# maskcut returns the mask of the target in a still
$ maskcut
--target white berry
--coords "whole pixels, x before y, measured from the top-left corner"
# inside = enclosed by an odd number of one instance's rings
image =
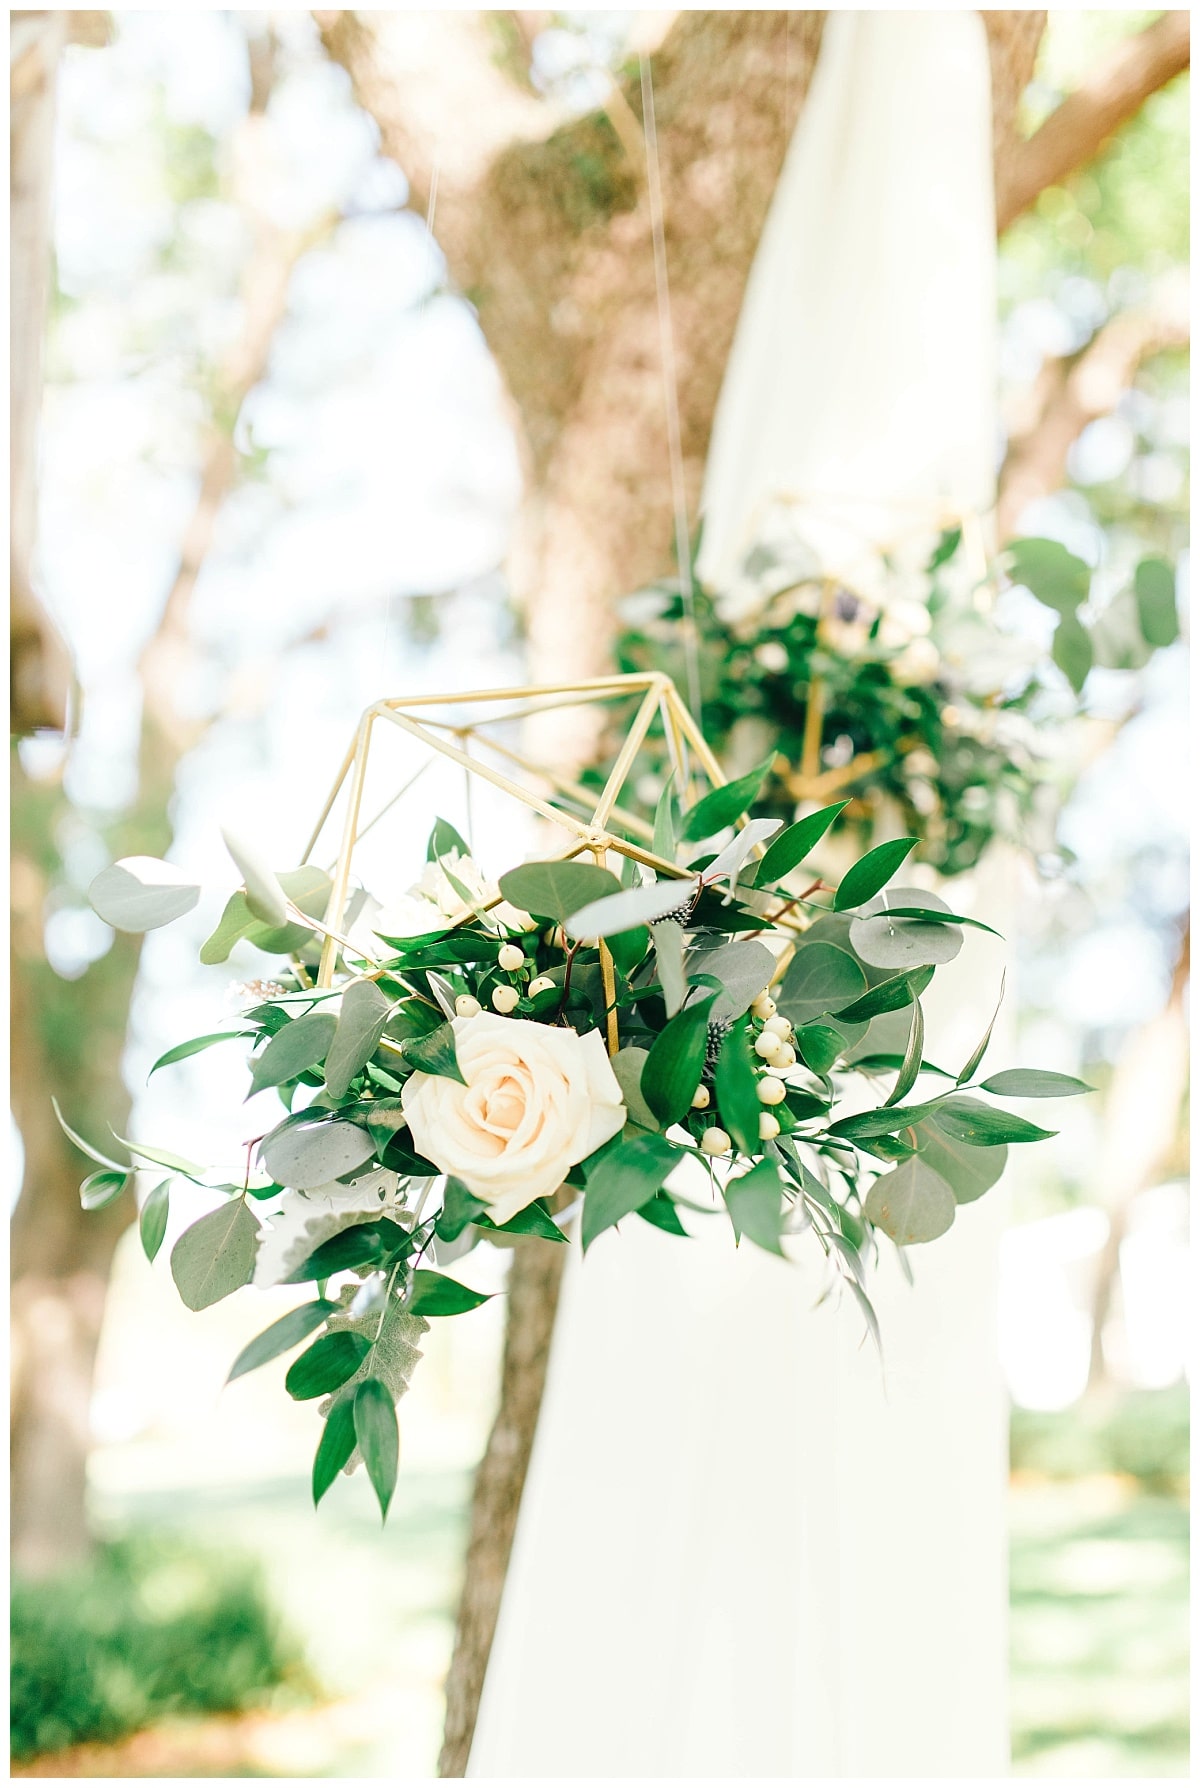
[[[455,1003],[455,1010],[458,1017],[463,1018],[471,1018],[478,1015],[482,1009],[480,1002],[471,994],[462,994],[457,997]]]
[[[774,1062],[781,1052],[784,1046],[778,1035],[771,1031],[765,1030],[756,1038],[754,1046],[755,1053],[760,1057],[768,1061]]]
[[[779,1135],[781,1127],[777,1118],[771,1112],[761,1112],[759,1119],[759,1138],[764,1141],[771,1140]]]
[[[732,1145],[731,1138],[721,1127],[714,1126],[705,1130],[700,1140],[700,1146],[703,1152],[711,1156],[723,1156],[730,1153]]]
[[[692,1098],[691,1105],[693,1109],[702,1110],[707,1109],[711,1102],[711,1096],[708,1088],[704,1084],[699,1084]]]
[[[791,1021],[781,1015],[773,1015],[766,1020],[764,1027],[765,1032],[773,1033],[785,1042],[790,1041],[793,1029]]]
[[[499,967],[506,972],[512,972],[522,967],[525,961],[524,952],[516,945],[509,943],[501,947],[498,954]]]
[[[556,984],[550,976],[538,976],[530,983],[527,994],[532,997],[549,989],[554,988]]]
[[[492,991],[491,1000],[494,1009],[501,1014],[511,1013],[519,1003],[520,995],[516,989],[508,986],[499,986]]]
[[[757,996],[752,1004],[752,1010],[755,1016],[763,1020],[771,1019],[775,1014],[777,1009],[776,1004],[769,994],[764,991]]]
[[[765,1075],[759,1080],[757,1088],[758,1098],[763,1104],[771,1106],[781,1103],[786,1096],[786,1088],[783,1082],[772,1075]]]
[[[773,1066],[782,1071],[795,1065],[797,1059],[795,1050],[790,1043],[783,1042],[779,1053],[773,1062]]]

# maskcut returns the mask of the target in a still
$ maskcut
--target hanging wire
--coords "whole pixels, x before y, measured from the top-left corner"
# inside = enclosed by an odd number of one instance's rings
[[[697,626],[684,477],[672,322],[665,247],[662,194],[651,71],[647,54],[639,53],[642,106],[662,365],[667,415],[668,446],[675,522],[675,541],[684,618],[683,636],[689,707],[698,724],[703,725]]]

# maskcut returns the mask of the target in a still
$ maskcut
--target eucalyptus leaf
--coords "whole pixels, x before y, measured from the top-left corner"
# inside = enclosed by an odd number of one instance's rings
[[[277,1183],[301,1191],[323,1186],[363,1165],[373,1154],[373,1141],[367,1131],[351,1123],[315,1116],[309,1123],[305,1112],[303,1122],[278,1126],[262,1141],[260,1153],[266,1169]]]
[[[917,1155],[912,1157],[879,1178],[871,1189],[865,1204],[866,1217],[899,1245],[907,1246],[934,1240],[950,1228],[954,1220],[956,1206],[953,1193],[945,1180]]]
[[[352,1080],[364,1067],[378,1046],[393,1005],[373,981],[361,981],[350,984],[343,994],[334,1037],[325,1060],[325,1083],[331,1096],[340,1099],[344,1097]]]
[[[171,1273],[184,1304],[193,1311],[205,1309],[248,1283],[252,1276],[260,1226],[243,1199],[239,1198],[206,1214],[181,1234],[171,1253]]]
[[[501,876],[499,886],[503,897],[520,910],[564,924],[588,904],[620,891],[620,883],[612,873],[598,865],[571,861],[550,860],[523,864]],[[575,935],[596,935],[590,932]]]
[[[1042,538],[1026,538],[1011,542],[1007,550],[1011,578],[1030,591],[1038,600],[1057,611],[1060,615],[1073,617],[1076,610],[1089,594],[1091,579],[1091,568],[1058,541]]]
[[[1168,563],[1158,558],[1145,558],[1136,567],[1134,587],[1140,629],[1148,645],[1158,648],[1170,646],[1179,636],[1175,573]]]
[[[248,1098],[262,1091],[291,1081],[324,1059],[334,1039],[338,1021],[332,1014],[314,1012],[295,1019],[274,1035],[254,1063]]]
[[[891,1106],[899,1103],[911,1090],[919,1075],[923,1054],[925,1034],[924,1016],[919,998],[913,1001],[913,1013],[908,1044],[895,1085],[885,1104]]]
[[[601,1233],[644,1206],[662,1186],[671,1172],[685,1157],[681,1151],[659,1134],[648,1133],[635,1136],[625,1136],[601,1154],[587,1176],[582,1219],[582,1244],[585,1252]]]
[[[839,1031],[828,1025],[811,1024],[800,1026],[795,1032],[795,1043],[797,1052],[802,1062],[813,1072],[823,1076],[831,1069],[845,1047],[845,1039]]]
[[[782,1184],[778,1169],[773,1161],[763,1159],[747,1173],[729,1181],[724,1189],[724,1198],[738,1237],[745,1235],[766,1251],[782,1256],[781,1236],[783,1219],[782,1204]]]
[[[677,880],[670,879],[614,892],[607,896],[590,901],[566,917],[565,928],[574,938],[606,937],[642,925],[652,926],[657,922],[689,906],[700,885],[696,877]]]
[[[858,999],[867,989],[867,979],[851,952],[831,943],[802,939],[798,940],[794,954],[776,997],[778,1008],[798,1028]]]
[[[290,1350],[325,1321],[338,1306],[325,1299],[318,1299],[288,1312],[270,1325],[241,1350],[230,1369],[226,1382],[229,1383]]]
[[[667,1015],[672,1018],[682,1006],[687,992],[687,981],[683,958],[683,928],[677,920],[662,919],[649,927],[655,958],[655,965]]]
[[[775,972],[776,960],[772,952],[761,942],[743,939],[717,944],[717,948],[691,951],[685,963],[689,976],[701,973],[715,977],[722,985],[710,1013],[712,1022],[742,1017],[756,997],[767,989]]]
[[[881,890],[919,841],[912,836],[884,842],[865,854],[842,878],[834,898],[834,910],[838,912],[861,906]]]
[[[652,846],[653,853],[664,861],[674,862],[678,845],[678,802],[674,791],[675,770],[671,769],[658,800],[655,813]]]
[[[379,1378],[364,1379],[355,1392],[353,1411],[355,1433],[368,1475],[380,1506],[382,1519],[386,1517],[397,1479],[399,1454],[399,1431],[394,1401],[390,1390]]]
[[[950,962],[963,946],[963,933],[957,926],[934,920],[928,923],[906,917],[907,912],[917,910],[950,912],[941,899],[919,889],[888,889],[865,904],[850,926],[849,941],[862,961],[874,967],[897,970]],[[903,909],[899,917],[892,912],[895,906]]]
[[[177,867],[157,858],[135,856],[119,860],[98,874],[89,885],[88,900],[99,917],[116,930],[132,933],[142,933],[162,926],[192,911],[199,901],[200,887],[181,874]]]
[[[248,907],[254,918],[271,927],[280,928],[288,923],[287,898],[276,876],[258,857],[257,852],[235,833],[223,828],[221,836],[243,879]]]
[[[657,1131],[660,1127],[659,1122],[642,1094],[641,1079],[648,1053],[644,1048],[627,1044],[610,1059],[610,1066],[621,1090],[622,1097],[630,1121],[648,1131]]]
[[[976,1146],[946,1134],[938,1127],[935,1115],[916,1126],[914,1131],[919,1156],[950,1185],[957,1203],[963,1204],[975,1201],[994,1185],[1003,1174],[1009,1153],[1004,1145]]]
[[[1074,615],[1064,615],[1056,628],[1052,644],[1051,655],[1054,662],[1063,672],[1076,695],[1082,691],[1094,661],[1094,653],[1090,633]]]
[[[730,843],[723,847],[705,868],[703,874],[706,885],[726,877],[734,881],[753,850],[780,831],[783,821],[776,819],[755,819],[747,822]]]

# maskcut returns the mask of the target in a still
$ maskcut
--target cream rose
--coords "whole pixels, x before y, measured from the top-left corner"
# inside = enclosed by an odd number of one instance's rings
[[[492,1220],[501,1225],[536,1198],[555,1192],[571,1168],[623,1129],[627,1112],[599,1032],[583,1035],[533,1022],[482,1013],[452,1020],[458,1064],[466,1082],[415,1071],[402,1090],[403,1108],[416,1148],[442,1171],[458,1178],[487,1205]]]

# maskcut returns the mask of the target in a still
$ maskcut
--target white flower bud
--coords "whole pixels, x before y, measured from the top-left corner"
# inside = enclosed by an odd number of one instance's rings
[[[492,991],[491,1002],[495,1010],[505,1016],[515,1010],[519,1003],[520,995],[516,989],[508,986],[498,986]]]
[[[471,1018],[477,1016],[482,1010],[481,1003],[471,994],[462,994],[457,997],[455,1003],[455,1010],[458,1017],[463,1018]]]
[[[708,1088],[704,1084],[699,1084],[692,1098],[691,1103],[692,1108],[698,1110],[707,1109],[711,1102],[711,1096]]]
[[[768,993],[764,991],[757,996],[753,1002],[751,1009],[754,1015],[762,1020],[769,1019],[775,1015],[777,1009],[775,1002]]]
[[[792,1022],[781,1015],[776,1014],[768,1018],[764,1025],[764,1031],[773,1033],[785,1042],[790,1042],[793,1032]]]
[[[780,1134],[781,1127],[777,1118],[771,1112],[761,1112],[759,1119],[759,1136],[762,1141],[772,1140]]]
[[[756,1039],[754,1045],[755,1054],[767,1061],[773,1062],[778,1058],[784,1046],[779,1036],[774,1031],[764,1030]]]
[[[498,956],[499,967],[506,972],[512,972],[523,967],[525,960],[524,952],[516,945],[510,943],[502,946],[499,951]]]
[[[538,976],[529,984],[528,993],[531,997],[554,987],[557,985],[550,976]]]
[[[760,1102],[769,1106],[777,1105],[783,1101],[786,1095],[786,1087],[781,1080],[772,1075],[765,1075],[758,1082],[757,1091]]]
[[[732,1146],[731,1139],[725,1131],[716,1125],[705,1130],[700,1140],[700,1146],[703,1152],[711,1156],[723,1156],[729,1154]]]

